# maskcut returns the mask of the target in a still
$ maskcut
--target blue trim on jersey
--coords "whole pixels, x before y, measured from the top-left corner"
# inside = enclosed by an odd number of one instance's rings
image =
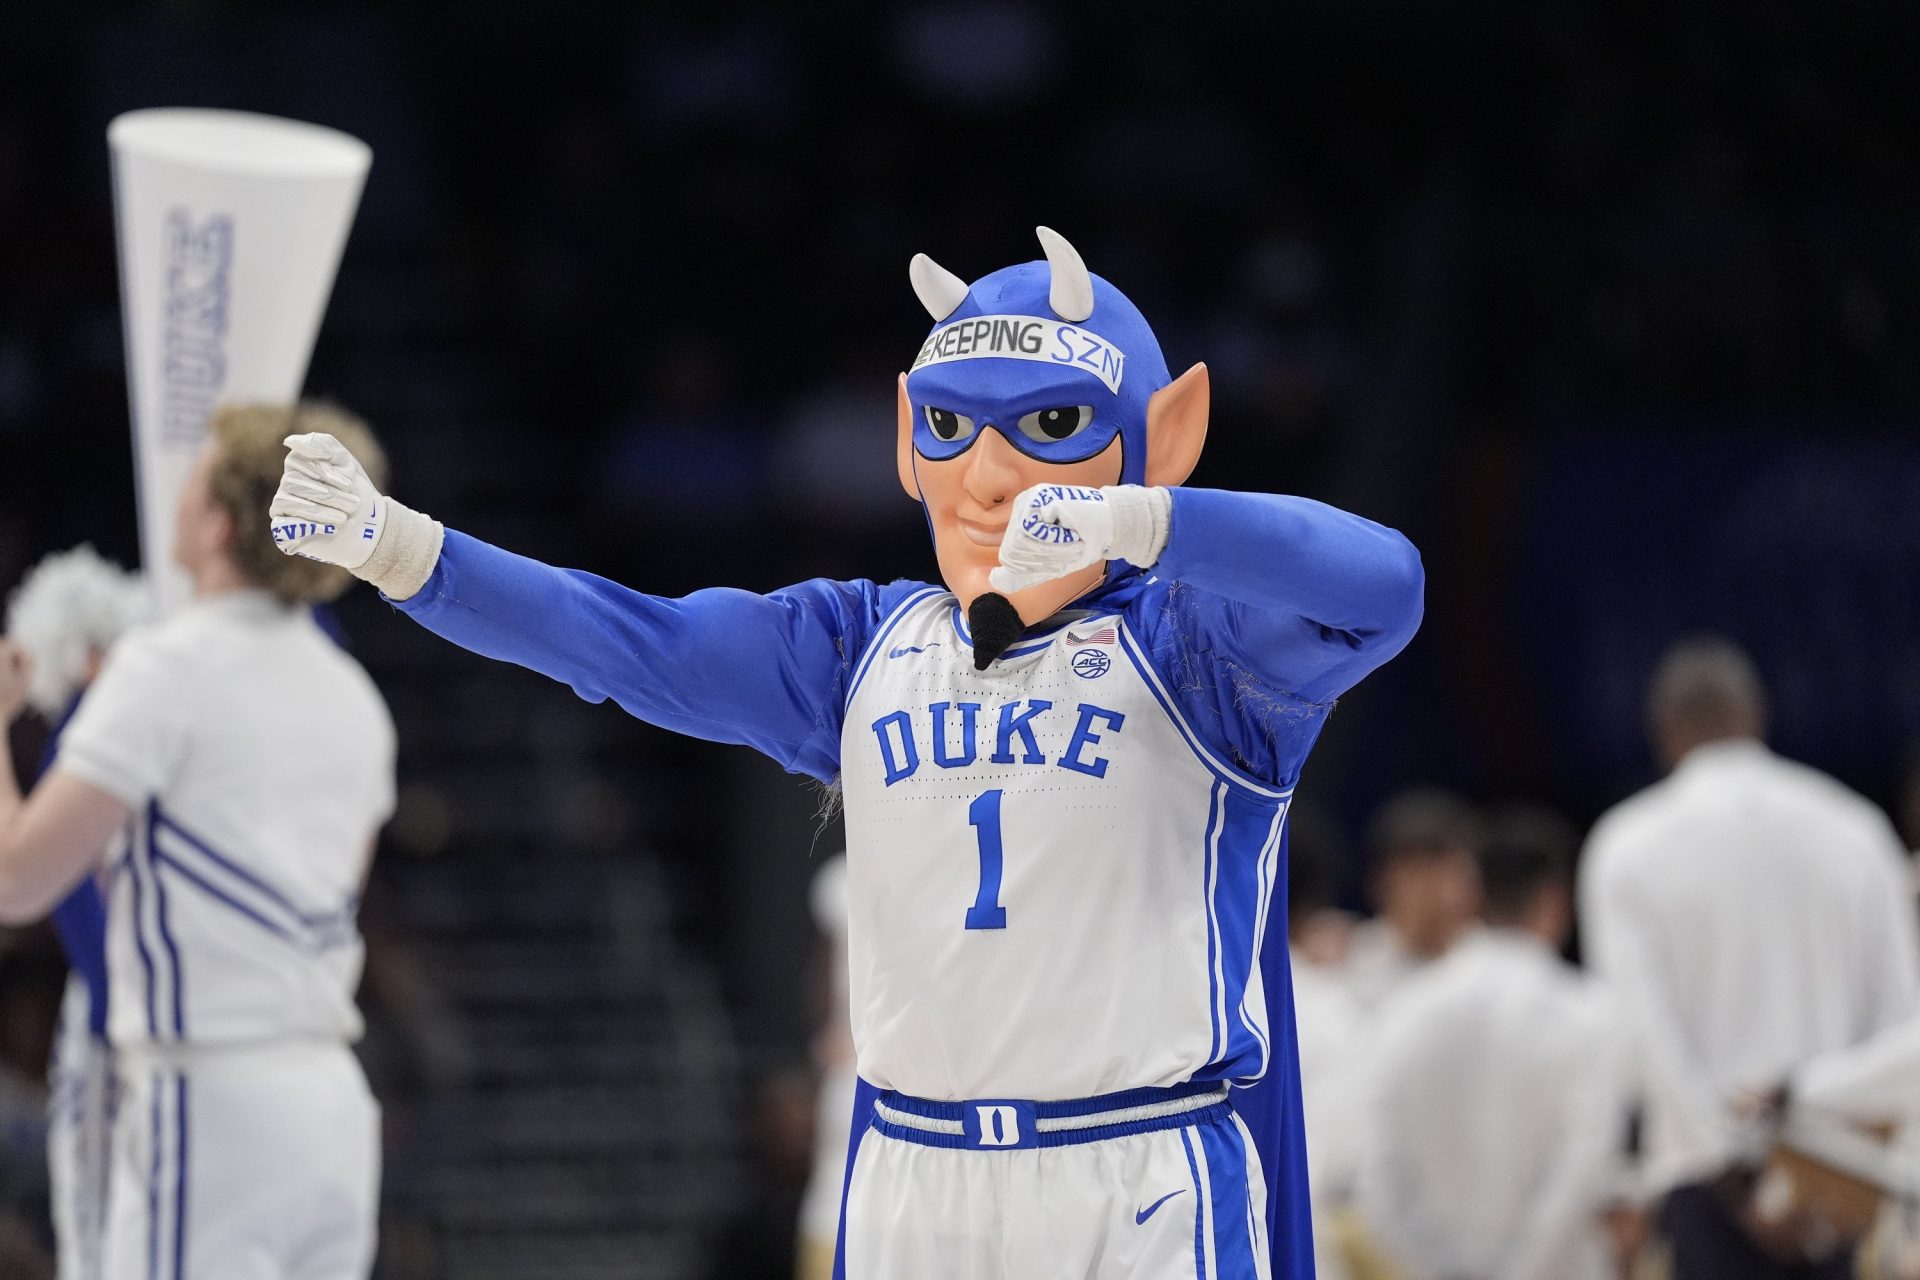
[[[861,682],[885,644],[890,634],[912,609],[924,601],[942,593],[940,588],[927,587],[910,595],[887,616],[873,634],[852,675],[843,705],[843,714],[851,705]]]
[[[1207,1195],[1201,1179],[1190,1135],[1182,1131],[1181,1139],[1192,1181],[1194,1196],[1194,1240],[1195,1274],[1198,1280],[1208,1280],[1205,1256],[1205,1217],[1207,1202]]]
[[[189,1141],[187,1081],[184,1073],[176,1073],[176,1171],[173,1280],[183,1280],[187,1220]]]
[[[1313,1225],[1310,1204],[1289,951],[1285,943],[1286,894],[1284,880],[1277,884],[1271,909],[1277,924],[1261,957],[1263,981],[1269,996],[1269,1024],[1275,1031],[1273,1060],[1265,1077],[1233,1092],[1234,1107],[1252,1140],[1266,1182],[1267,1200],[1261,1208],[1266,1227],[1264,1243],[1270,1256],[1273,1280],[1313,1280]],[[1279,864],[1285,866],[1287,830],[1282,824]]]
[[[185,828],[175,819],[161,811],[155,803],[153,808],[158,824],[183,840],[192,848],[232,876],[258,891],[302,922],[309,921],[289,896],[234,860],[219,853],[204,839]]]
[[[149,801],[147,844],[150,864],[154,870],[153,882],[157,927],[171,967],[171,993],[173,1005],[173,1030],[177,1039],[185,1038],[184,1019],[183,971],[179,949],[170,927],[165,887],[158,873],[157,861],[162,857],[155,838],[160,817],[157,801]]]
[[[1052,647],[1055,639],[1050,638],[1022,647],[1014,647],[1002,652],[995,661],[1004,662],[1042,652]]]
[[[1241,1023],[1259,1042],[1261,1054],[1258,1069],[1242,1074],[1240,1081],[1247,1082],[1264,1075],[1271,1061],[1270,1008],[1266,1007],[1267,993],[1260,963],[1272,910],[1272,897],[1278,874],[1282,833],[1291,805],[1287,802],[1278,807],[1273,814],[1267,838],[1260,850],[1256,866],[1257,884],[1257,902],[1253,919],[1253,936],[1247,975],[1242,984],[1239,1013]],[[1262,1016],[1254,1019],[1247,1010],[1247,998],[1257,979],[1262,997]]]
[[[155,807],[159,820],[155,830],[164,829],[230,879],[224,890],[202,869],[196,869],[182,857],[161,847],[157,839],[150,841],[155,861],[171,868],[211,896],[284,939],[319,952],[353,942],[354,926],[360,895],[356,890],[339,909],[320,913],[304,913],[289,896],[231,858],[219,853],[207,842]],[[238,896],[237,883],[266,899],[292,920],[275,921],[262,909]]]
[[[167,866],[212,898],[224,904],[265,930],[296,946],[304,945],[301,938],[216,886],[184,863],[164,853],[158,853],[156,861]]]
[[[846,1280],[847,1230],[847,1205],[861,1141],[870,1128],[874,1113],[874,1102],[881,1092],[877,1087],[856,1075],[854,1100],[850,1119],[846,1161],[843,1175],[836,1235],[835,1254],[831,1280]]]
[[[1254,1018],[1246,1007],[1253,974],[1259,960],[1257,941],[1262,930],[1259,912],[1267,895],[1261,891],[1265,864],[1277,846],[1277,828],[1286,808],[1250,799],[1221,787],[1223,815],[1218,843],[1217,879],[1208,906],[1221,935],[1221,1011],[1226,1029],[1220,1055],[1199,1074],[1223,1078],[1256,1078],[1264,1068],[1270,1050],[1263,1017]]]
[[[174,1143],[171,1160],[163,1163],[173,1174],[170,1223],[162,1216],[163,1154],[167,1132],[167,1073],[155,1069],[150,1072],[150,1132],[151,1150],[148,1173],[147,1202],[147,1280],[162,1280],[163,1269],[168,1280],[184,1280],[188,1186],[188,1095],[185,1073],[173,1072],[172,1106]],[[170,1266],[163,1267],[163,1237],[171,1230]]]
[[[140,839],[137,831],[130,843],[126,861],[131,889],[131,927],[143,973],[145,991],[148,1035],[157,1040],[159,1036],[159,1021],[157,1013],[157,980],[153,959],[146,942],[142,893],[141,889],[142,877],[138,861]]]
[[[151,1081],[152,1099],[150,1109],[150,1139],[151,1149],[148,1174],[147,1221],[148,1253],[147,1280],[159,1280],[160,1213],[159,1190],[160,1181],[162,1128],[161,1117],[161,1092],[158,1086],[158,1072]]]
[[[1203,842],[1203,898],[1206,903],[1208,1000],[1211,1039],[1207,1062],[1211,1064],[1220,1058],[1221,1042],[1224,1030],[1220,1013],[1220,968],[1218,925],[1214,903],[1216,887],[1217,834],[1220,826],[1223,786],[1217,782],[1210,788],[1208,820]]]
[[[1290,798],[1293,788],[1278,789],[1261,782],[1221,760],[1194,732],[1168,692],[1158,673],[1146,659],[1123,616],[1117,625],[1121,647],[1189,747],[1204,766],[1222,780],[1238,786],[1269,802]]]
[[[1032,626],[1023,629],[1020,639],[1021,644],[1044,637],[1050,639],[1067,628],[1088,621],[1091,615],[1081,612],[1071,616],[1056,615]],[[950,607],[950,622],[959,636],[971,650],[972,642],[965,618],[956,600]],[[1027,648],[1023,652],[1036,652],[1047,646],[1040,645]],[[1002,659],[1016,655],[1011,647],[1001,655]]]
[[[1208,1217],[1211,1223],[1215,1277],[1219,1280],[1255,1280],[1258,1274],[1254,1259],[1254,1241],[1247,1216],[1250,1204],[1246,1148],[1238,1128],[1230,1122],[1206,1126],[1197,1132],[1206,1169],[1210,1198]]]

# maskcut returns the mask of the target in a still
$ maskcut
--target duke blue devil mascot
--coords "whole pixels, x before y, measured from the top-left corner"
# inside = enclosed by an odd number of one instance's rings
[[[1200,456],[1210,400],[1204,365],[1173,378],[1141,313],[1055,233],[1040,229],[1045,257],[967,283],[919,255],[909,276],[936,324],[900,383],[896,453],[902,486],[925,510],[943,583],[814,580],[765,595],[718,588],[671,600],[521,558],[453,531],[379,493],[330,436],[294,436],[271,518],[281,548],[348,566],[420,623],[473,651],[525,665],[660,726],[756,749],[843,792],[847,827],[851,1015],[862,1086],[849,1160],[840,1267],[849,1280],[1308,1278],[1312,1265],[1289,974],[1283,922],[1285,817],[1303,763],[1337,696],[1406,645],[1421,618],[1423,573],[1415,550],[1394,531],[1301,497],[1180,488]]]

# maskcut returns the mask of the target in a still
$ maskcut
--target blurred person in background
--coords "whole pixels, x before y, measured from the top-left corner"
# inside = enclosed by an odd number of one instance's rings
[[[49,1069],[48,1172],[60,1280],[89,1280],[100,1275],[107,1203],[108,1156],[113,1116],[112,1055],[107,1039],[106,911],[98,875],[84,877],[53,910],[52,923],[69,968]],[[84,545],[45,557],[10,597],[5,635],[22,646],[34,664],[28,704],[51,729],[39,769],[48,769],[57,753],[60,734],[76,710],[82,693],[97,676],[114,641],[151,611],[150,598],[139,575],[123,570]],[[115,861],[119,848],[104,850],[103,864]]]
[[[828,1280],[832,1273],[857,1080],[849,1007],[849,984],[846,939],[847,922],[846,867],[844,851],[823,862],[813,879],[810,904],[814,921],[823,942],[820,1006],[813,1048],[819,1075],[813,1123],[813,1160],[799,1211],[797,1280]]]
[[[1607,812],[1590,835],[1581,877],[1582,930],[1592,963],[1633,1018],[1645,1111],[1643,1150],[1647,1191],[1664,1198],[1659,1212],[1677,1280],[1733,1280],[1850,1275],[1851,1259],[1843,1254],[1818,1261],[1784,1261],[1760,1247],[1749,1217],[1753,1178],[1733,1111],[1737,1098],[1770,1087],[1815,1056],[1852,1045],[1912,1015],[1920,1004],[1920,954],[1906,854],[1885,814],[1831,778],[1773,754],[1762,741],[1767,704],[1758,672],[1744,652],[1722,639],[1695,639],[1677,644],[1662,657],[1651,680],[1647,714],[1654,750],[1670,776]]]
[[[108,1029],[119,1081],[104,1255],[109,1276],[237,1274],[300,1280],[346,1280],[367,1275],[374,1253],[379,1165],[379,1114],[350,1046],[363,1028],[353,1000],[363,957],[355,917],[375,837],[394,806],[394,731],[384,703],[365,673],[318,628],[307,605],[337,598],[351,578],[338,569],[279,556],[258,514],[279,481],[280,438],[304,425],[348,434],[382,465],[365,424],[327,407],[251,405],[221,409],[178,503],[174,555],[193,581],[194,600],[169,619],[121,638],[65,731],[53,766],[23,801],[10,770],[0,770],[0,918],[35,920],[98,866],[117,833],[132,827],[129,851],[108,870]],[[0,720],[11,720],[24,703],[31,672],[20,648],[0,642]]]
[[[1549,810],[1519,805],[1499,809],[1489,821],[1479,860],[1484,927],[1463,938],[1446,956],[1406,983],[1373,1035],[1364,1095],[1358,1201],[1362,1219],[1411,1280],[1602,1280],[1615,1274],[1601,1224],[1615,1189],[1626,1127],[1624,1061],[1618,1019],[1601,991],[1560,958],[1573,924],[1571,867],[1578,836],[1563,818]]]
[[[1353,995],[1365,1010],[1378,1010],[1409,977],[1444,954],[1475,921],[1478,906],[1477,857],[1481,834],[1478,820],[1467,801],[1438,787],[1408,791],[1385,804],[1368,826],[1369,890],[1377,915],[1356,928],[1344,967]]]

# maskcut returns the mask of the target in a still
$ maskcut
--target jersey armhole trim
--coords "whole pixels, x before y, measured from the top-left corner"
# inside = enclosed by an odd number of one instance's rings
[[[1122,616],[1119,620],[1119,636],[1121,647],[1189,747],[1204,766],[1222,781],[1237,786],[1264,801],[1284,801],[1292,796],[1293,788],[1277,788],[1261,782],[1222,760],[1195,733],[1171,697],[1157,673],[1145,659],[1126,619]]]
[[[870,639],[857,664],[849,684],[843,707],[843,715],[850,710],[858,689],[886,639],[912,609],[931,598],[945,593],[936,587],[926,587],[908,596],[886,617]]]

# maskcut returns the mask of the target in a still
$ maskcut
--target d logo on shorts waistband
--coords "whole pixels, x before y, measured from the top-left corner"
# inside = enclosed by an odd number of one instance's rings
[[[967,1145],[985,1149],[1011,1150],[1031,1147],[1037,1135],[1033,1105],[1027,1101],[975,1101],[966,1105],[962,1118]]]

